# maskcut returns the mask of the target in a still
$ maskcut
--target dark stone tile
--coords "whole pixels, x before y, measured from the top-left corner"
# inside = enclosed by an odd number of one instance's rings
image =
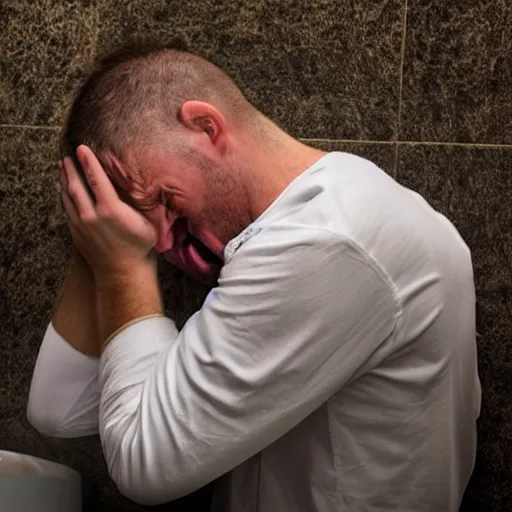
[[[282,1],[183,2],[162,0],[119,2],[113,10],[111,3],[100,0],[84,2],[60,2],[52,0],[43,5],[35,4],[28,10],[20,0],[6,0],[1,7],[0,16],[8,20],[6,29],[0,35],[0,44],[4,50],[0,87],[0,123],[60,124],[74,89],[86,72],[95,53],[105,51],[134,36],[149,36],[201,54],[214,61],[232,75],[250,99],[263,111],[295,136],[315,138],[341,138],[391,140],[395,134],[397,111],[403,0],[378,0],[369,5],[361,0],[349,3],[342,0]]]
[[[26,421],[25,412],[31,377],[38,350],[64,277],[71,248],[71,242],[57,190],[57,172],[54,166],[58,135],[56,131],[39,129],[0,129],[0,317],[2,321],[0,339],[0,448],[27,453],[57,461],[77,469],[84,479],[85,511],[126,512],[145,510],[122,497],[108,477],[98,438],[67,440],[49,440],[39,435]],[[166,309],[181,324],[201,306],[206,289],[192,283],[172,269],[163,269],[162,285],[166,293]],[[208,510],[209,488],[160,509],[177,512],[181,510]]]
[[[95,1],[74,1],[64,2],[56,0],[45,2],[26,2],[22,0],[5,0],[0,3],[0,18],[2,25],[0,32],[0,46],[2,50],[0,60],[0,124],[59,125],[64,117],[74,87],[83,76],[96,50],[96,46],[99,12]]]
[[[512,27],[512,3],[508,0],[486,2],[431,0],[408,0],[407,35],[403,85],[402,114],[400,140],[473,142],[484,143],[512,143]]]
[[[7,379],[0,379],[0,417],[18,417],[23,410],[31,372],[39,344],[48,320],[66,263],[66,243],[60,228],[63,222],[57,190],[57,173],[52,165],[55,154],[56,134],[52,130],[0,129],[0,136],[0,246],[0,270],[2,282],[0,308],[2,327],[0,350],[0,361],[7,369]]]
[[[472,251],[477,291],[477,339],[479,355],[479,369],[483,392],[482,414],[479,423],[479,443],[476,469],[467,491],[461,512],[499,512],[512,509],[512,500],[510,455],[512,448],[512,269],[511,261],[512,249],[512,210],[510,206],[512,183],[512,149],[486,149],[420,145],[414,146],[400,145],[397,171],[398,181],[422,194],[433,206],[453,221]]]
[[[512,248],[512,210],[510,206],[512,198],[512,148],[492,149],[427,145],[399,145],[397,177],[400,182],[423,195],[433,206],[444,214],[454,223],[472,251],[477,290],[481,293],[495,292],[512,286],[512,266],[511,262]]]
[[[240,1],[222,3],[217,9],[218,15],[206,30],[205,35],[210,42],[203,47],[206,54],[233,75],[253,102],[294,136],[308,138],[379,140],[392,140],[395,134],[403,11],[403,1],[353,2],[337,0],[253,2],[259,12],[248,15],[247,10],[239,7],[248,3]]]

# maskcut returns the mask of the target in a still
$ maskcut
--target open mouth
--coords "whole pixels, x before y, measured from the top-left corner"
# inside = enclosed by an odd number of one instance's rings
[[[187,234],[182,244],[186,247],[192,245],[195,249],[201,258],[206,262],[212,264],[223,264],[222,260],[209,249],[197,238],[192,235],[187,231]]]
[[[175,254],[175,257],[171,257],[171,263],[176,258],[175,264],[188,266],[191,264],[196,265],[206,271],[206,267],[215,267],[222,266],[223,260],[213,252],[201,241],[189,231],[187,218],[182,217],[175,220],[173,227],[175,242],[175,246],[171,253]]]

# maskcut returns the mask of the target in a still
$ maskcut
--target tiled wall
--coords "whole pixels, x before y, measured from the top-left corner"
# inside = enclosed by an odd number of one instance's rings
[[[2,0],[0,10],[0,449],[19,450],[71,464],[85,477],[86,510],[133,511],[143,510],[121,497],[109,483],[97,438],[61,441],[42,439],[29,427],[24,416],[28,388],[35,357],[63,277],[69,252],[69,241],[56,190],[55,158],[58,132],[71,96],[95,54],[107,50],[131,35],[149,34],[206,56],[228,71],[257,106],[291,133],[322,148],[355,152],[370,158],[403,183],[423,194],[431,203],[453,220],[472,249],[478,293],[478,338],[484,398],[477,468],[462,510],[487,512],[512,510],[512,182],[512,3],[508,0],[165,0],[33,0]],[[205,292],[170,269],[163,270],[169,310],[182,322],[198,307]],[[167,507],[170,511],[198,509],[204,494]]]

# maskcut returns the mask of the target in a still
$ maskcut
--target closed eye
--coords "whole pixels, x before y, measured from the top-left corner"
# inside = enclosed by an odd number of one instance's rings
[[[160,203],[166,207],[168,209],[172,211],[176,211],[175,209],[174,196],[173,192],[169,189],[164,187],[160,190]]]
[[[158,194],[153,193],[149,195],[135,192],[130,195],[127,203],[137,210],[143,212],[147,212],[153,210],[157,207],[159,203],[158,198]]]

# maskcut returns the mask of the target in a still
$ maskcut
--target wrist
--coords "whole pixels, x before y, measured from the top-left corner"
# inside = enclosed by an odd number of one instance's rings
[[[119,268],[114,272],[96,275],[96,288],[98,315],[100,326],[102,342],[110,338],[112,334],[127,323],[141,317],[150,315],[163,314],[163,304],[161,298],[156,266],[152,261],[145,261],[144,263],[130,268]]]
[[[94,269],[94,276],[97,290],[100,292],[106,292],[109,290],[133,286],[134,282],[139,282],[153,281],[157,279],[157,271],[156,262],[149,257],[144,260],[133,263],[126,263],[118,265],[114,268],[98,269]]]
[[[51,320],[56,331],[72,346],[77,350],[85,354],[97,357],[100,355],[100,343],[98,325],[96,313],[96,302],[94,278],[91,268],[79,252],[74,249],[66,277],[59,294]]]

